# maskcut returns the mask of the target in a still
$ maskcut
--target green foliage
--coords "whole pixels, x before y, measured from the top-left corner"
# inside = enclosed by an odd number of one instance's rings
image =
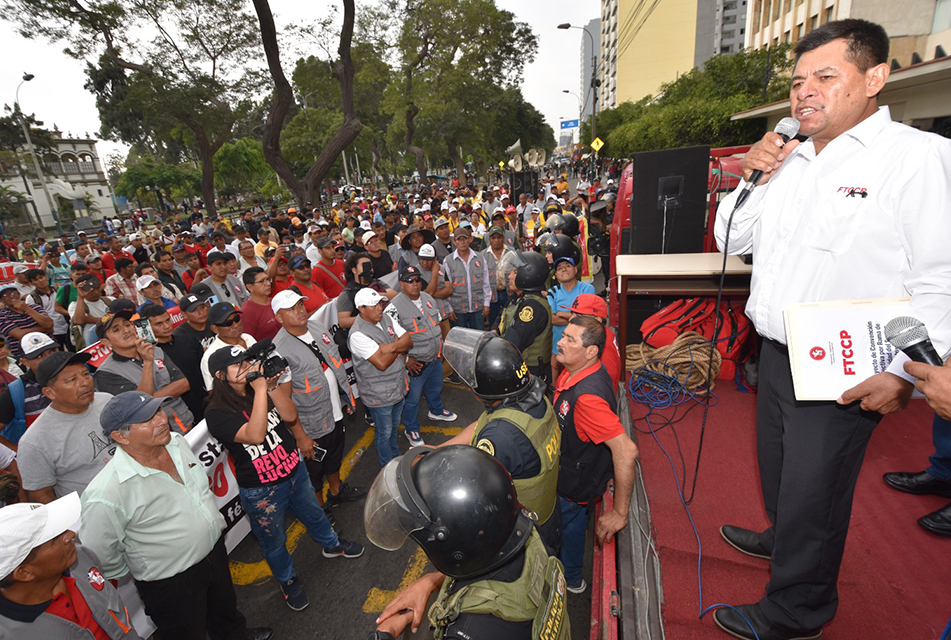
[[[763,83],[767,68],[767,50],[754,50],[746,50],[730,55],[713,56],[702,68],[696,68],[663,86],[656,98],[646,97],[635,103],[628,102],[601,112],[597,120],[597,134],[606,144],[599,154],[611,157],[622,157],[634,152],[706,144],[717,147],[752,143],[762,135],[762,120],[730,121],[730,115],[762,104]],[[788,97],[788,73],[793,63],[788,54],[789,46],[784,44],[772,48],[769,53],[770,80],[767,89],[767,104]],[[590,123],[584,122],[581,129],[582,140],[589,143],[591,139]]]
[[[128,165],[119,178],[115,188],[115,194],[133,199],[137,197],[141,198],[148,189],[159,189],[174,198],[176,192],[194,193],[199,190],[200,176],[199,171],[187,165],[178,165],[170,164],[161,159],[150,156],[145,156],[137,159]]]
[[[312,164],[330,138],[343,121],[343,112],[323,107],[301,109],[284,129],[281,136],[281,147],[288,164],[296,175],[303,176]]]
[[[20,121],[21,117],[25,119],[29,128],[31,141],[38,152],[54,149],[56,145],[53,134],[43,127],[43,122],[37,120],[33,114],[26,115],[17,111],[0,118],[0,149],[16,153],[25,149],[25,139]]]
[[[257,193],[259,188],[273,172],[264,158],[262,142],[249,138],[243,138],[231,143],[225,143],[214,156],[215,166],[215,179],[219,194],[226,196],[238,195],[246,191]]]

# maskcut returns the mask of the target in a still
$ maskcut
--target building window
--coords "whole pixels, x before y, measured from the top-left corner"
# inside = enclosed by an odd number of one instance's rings
[[[790,35],[791,37],[790,31],[786,31],[784,35],[784,41],[785,43],[789,43],[790,41]]]
[[[943,30],[951,29],[951,0],[937,0],[934,16],[932,33],[936,33]]]
[[[98,192],[98,196],[102,197],[103,196],[103,192],[102,189],[98,189],[97,192]]]
[[[833,20],[833,17],[834,7],[828,7],[826,10],[826,22],[829,22]]]
[[[811,30],[815,30],[818,26],[818,17],[817,15],[812,17],[812,19]]]

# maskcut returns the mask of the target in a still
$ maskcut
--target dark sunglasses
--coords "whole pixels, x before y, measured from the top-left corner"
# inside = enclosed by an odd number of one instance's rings
[[[224,327],[231,327],[236,323],[240,321],[240,316],[236,314],[230,318],[226,322],[218,323],[217,326]]]
[[[404,282],[409,283],[421,283],[423,279],[419,278],[410,278],[412,279],[404,280]]]

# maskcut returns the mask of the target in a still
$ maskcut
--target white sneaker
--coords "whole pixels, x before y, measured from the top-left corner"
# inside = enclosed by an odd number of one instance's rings
[[[445,409],[441,414],[435,414],[431,412],[428,412],[428,418],[432,420],[444,421],[451,422],[456,420],[458,416],[454,413]]]
[[[578,594],[582,593],[586,590],[587,586],[586,582],[583,578],[580,584],[572,586],[568,584],[566,588],[568,591],[574,594]]]
[[[411,447],[425,446],[425,443],[418,432],[406,431],[405,433]]]

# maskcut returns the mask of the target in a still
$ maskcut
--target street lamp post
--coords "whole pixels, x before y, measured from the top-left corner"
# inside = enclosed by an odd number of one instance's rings
[[[23,83],[31,81],[35,76],[24,72],[21,83],[17,87],[16,93],[15,110],[19,116],[28,151],[32,158],[34,169],[43,189],[50,208],[51,214],[55,223],[58,237],[62,237],[63,233],[59,218],[57,209],[47,184],[30,137],[28,125],[19,105],[18,92]],[[42,219],[40,223],[42,226]]]
[[[590,88],[593,94],[593,105],[591,117],[591,132],[592,140],[597,138],[596,125],[596,119],[598,99],[598,89],[600,85],[600,81],[598,75],[598,58],[599,48],[595,47],[594,36],[584,27],[574,26],[569,23],[562,23],[556,27],[561,30],[574,29],[582,30],[586,34],[590,41],[592,52],[592,75],[590,83]],[[596,170],[598,153],[596,150],[594,153],[593,174]]]

